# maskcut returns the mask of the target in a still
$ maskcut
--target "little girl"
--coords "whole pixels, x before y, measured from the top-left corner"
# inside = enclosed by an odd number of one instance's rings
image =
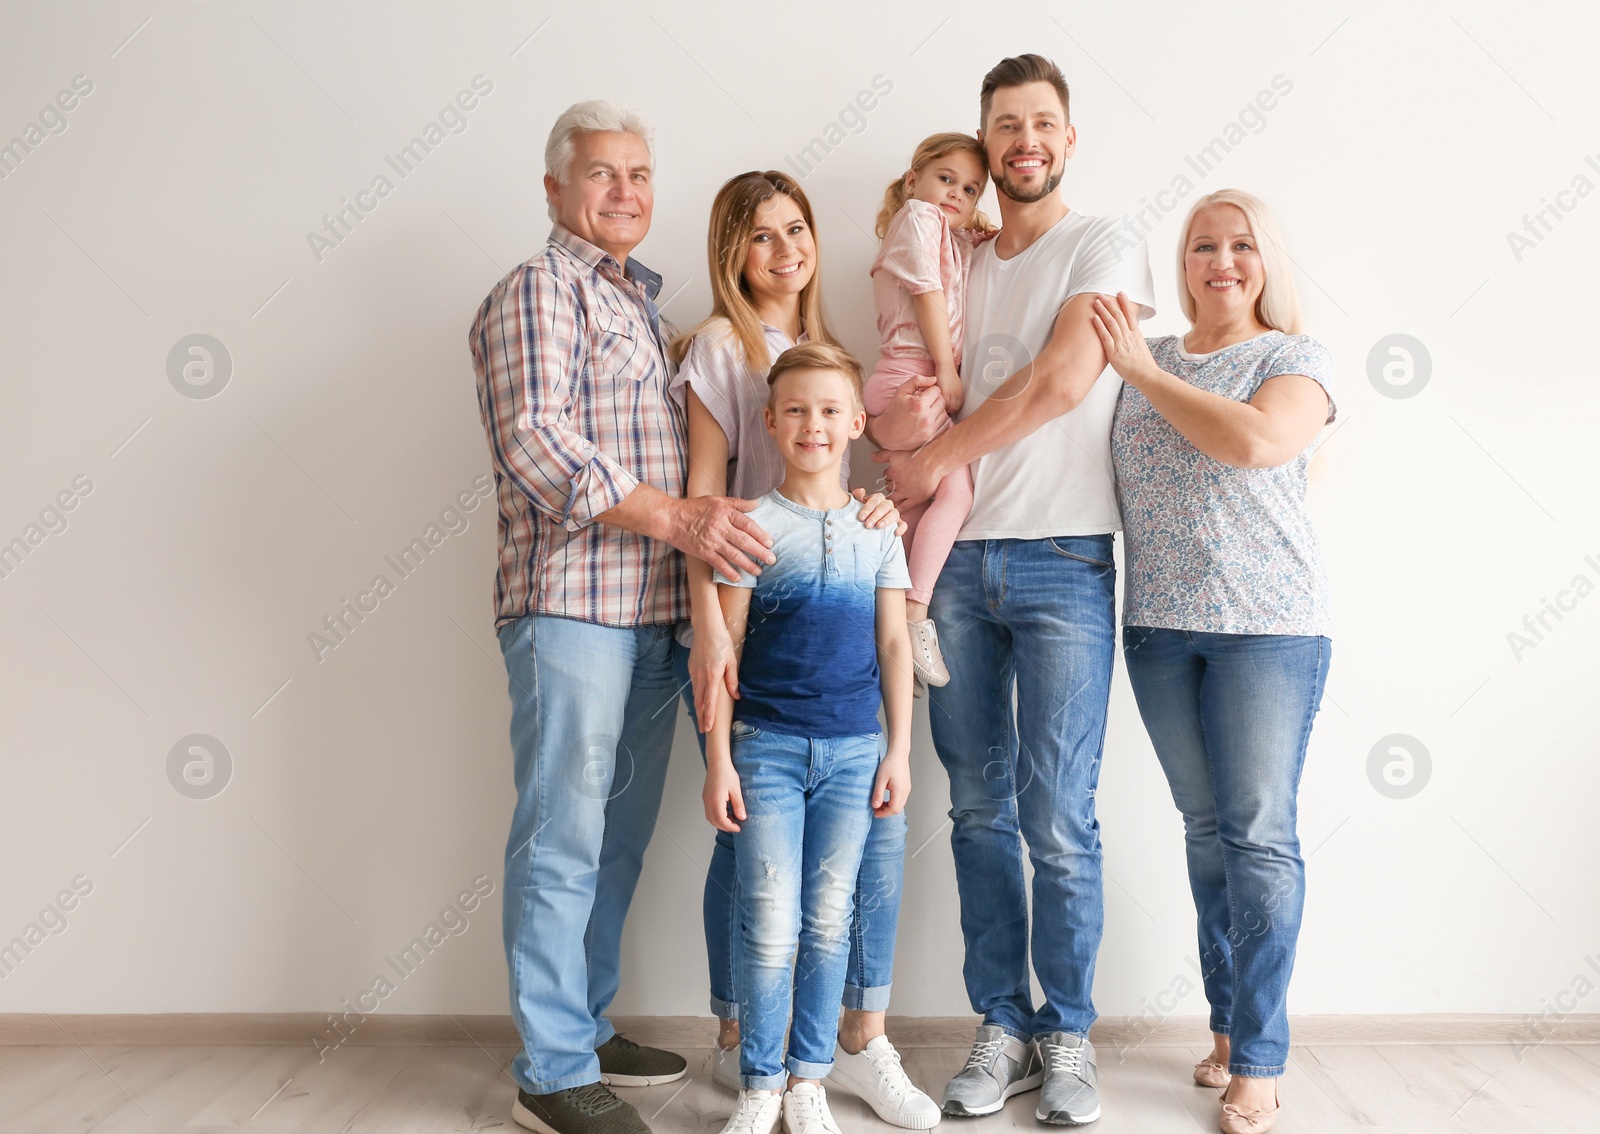
[[[871,269],[882,355],[865,388],[865,404],[869,415],[881,414],[904,383],[936,384],[944,413],[941,431],[960,408],[964,397],[959,371],[963,341],[965,286],[972,247],[997,231],[976,206],[987,181],[984,149],[971,135],[942,132],[926,138],[915,150],[910,170],[887,187],[875,228],[882,247]],[[941,480],[931,501],[903,514],[909,528],[904,536],[912,582],[906,605],[919,696],[923,685],[943,686],[950,680],[927,609],[932,589],[973,502],[973,481],[964,467]]]

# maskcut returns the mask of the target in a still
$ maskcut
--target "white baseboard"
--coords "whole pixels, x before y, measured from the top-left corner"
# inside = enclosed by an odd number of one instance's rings
[[[0,1014],[0,1046],[109,1045],[309,1045],[333,1034],[327,1013],[238,1014]],[[1426,1015],[1320,1015],[1291,1017],[1292,1040],[1297,1046],[1426,1044],[1464,1045],[1552,1043],[1600,1044],[1600,1014],[1572,1015],[1546,1021],[1511,1015],[1430,1014]],[[364,1017],[334,1015],[346,1044],[368,1046],[480,1046],[517,1048],[521,1044],[508,1015],[402,1015],[378,1013]],[[1208,1042],[1205,1016],[1152,1019],[1140,1017],[1101,1017],[1090,1034],[1098,1046],[1205,1047]],[[636,1041],[680,1048],[704,1048],[712,1045],[716,1023],[710,1016],[613,1017],[614,1024]],[[964,1047],[970,1044],[976,1017],[889,1017],[888,1031],[898,1047]]]

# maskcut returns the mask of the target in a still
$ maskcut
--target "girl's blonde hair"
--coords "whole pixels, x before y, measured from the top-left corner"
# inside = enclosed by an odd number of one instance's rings
[[[1275,216],[1265,203],[1250,193],[1232,188],[1214,191],[1196,201],[1185,220],[1177,253],[1178,287],[1181,309],[1192,325],[1196,318],[1196,302],[1187,285],[1186,254],[1195,217],[1203,208],[1216,204],[1233,205],[1241,210],[1256,240],[1263,267],[1263,287],[1256,304],[1255,317],[1261,324],[1288,334],[1302,334],[1302,318],[1290,261]]]
[[[783,171],[749,171],[729,179],[719,190],[713,202],[708,233],[708,260],[713,302],[712,313],[696,327],[672,340],[667,350],[674,363],[681,363],[693,339],[702,332],[717,330],[737,336],[749,367],[766,370],[772,361],[760,320],[743,273],[753,237],[758,208],[780,194],[794,200],[818,248],[811,278],[799,294],[800,314],[804,331],[809,341],[836,343],[824,320],[821,291],[820,250],[812,208],[800,185]]]
[[[932,135],[922,141],[914,152],[907,172],[919,173],[930,162],[956,152],[965,152],[975,157],[983,174],[979,193],[988,179],[987,154],[974,136],[953,132]],[[885,237],[891,220],[904,205],[909,196],[905,174],[887,186],[877,218],[875,232],[879,241]],[[992,232],[996,228],[981,210],[976,210],[969,224],[972,229],[982,232]]]

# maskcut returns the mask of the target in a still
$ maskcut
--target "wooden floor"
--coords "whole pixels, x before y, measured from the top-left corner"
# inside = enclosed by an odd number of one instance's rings
[[[270,1132],[345,1134],[519,1130],[508,1116],[515,1088],[504,1069],[515,1049],[471,1046],[348,1046],[329,1052],[321,1064],[308,1046],[80,1046],[0,1047],[0,1129],[4,1134]],[[1284,1134],[1337,1131],[1388,1132],[1448,1131],[1504,1134],[1600,1131],[1600,1046],[1547,1044],[1521,1054],[1502,1044],[1469,1046],[1306,1046],[1295,1051],[1280,1091],[1285,1110],[1276,1128]],[[1188,1072],[1202,1049],[1149,1045],[1123,1053],[1101,1052],[1100,1075],[1104,1117],[1091,1128],[1102,1134],[1214,1131],[1218,1106],[1214,1092],[1191,1086]],[[708,1048],[686,1049],[691,1077],[662,1087],[620,1091],[659,1134],[717,1134],[734,1098],[710,1083]],[[959,1134],[1035,1129],[1035,1093],[1015,1097],[1002,1113],[982,1119],[945,1119],[940,1129]],[[906,1048],[904,1062],[912,1077],[935,1093],[964,1060],[961,1048]],[[830,1094],[831,1109],[845,1134],[891,1131],[861,1102],[840,1088]]]

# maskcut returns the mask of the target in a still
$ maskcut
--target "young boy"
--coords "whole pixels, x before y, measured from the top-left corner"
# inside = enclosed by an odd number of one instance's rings
[[[748,514],[772,536],[776,564],[719,588],[719,599],[740,661],[738,705],[720,689],[715,724],[707,739],[706,814],[713,826],[734,833],[741,924],[740,1102],[724,1134],[771,1134],[781,1117],[790,1134],[839,1134],[820,1082],[833,1066],[838,1005],[843,991],[853,897],[861,855],[872,818],[899,813],[910,791],[909,752],[912,670],[903,591],[911,585],[900,539],[893,528],[869,530],[857,519],[860,505],[840,488],[840,465],[849,442],[865,429],[861,367],[846,351],[826,343],[805,343],[783,352],[771,367],[765,422],[786,464],[786,479]],[[876,717],[881,700],[887,716],[887,745]]]

